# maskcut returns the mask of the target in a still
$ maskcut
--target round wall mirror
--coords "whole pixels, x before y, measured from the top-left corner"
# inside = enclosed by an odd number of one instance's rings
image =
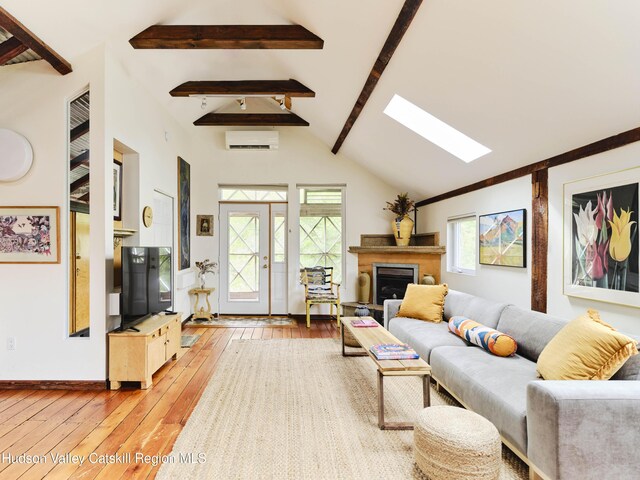
[[[33,150],[28,140],[23,136],[11,130],[0,128],[0,182],[7,182],[19,180],[28,172],[31,167],[33,159]]]

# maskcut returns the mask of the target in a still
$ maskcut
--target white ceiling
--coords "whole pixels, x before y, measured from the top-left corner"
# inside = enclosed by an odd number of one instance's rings
[[[340,152],[358,162],[393,185],[419,199],[438,194],[639,126],[640,112],[640,3],[635,0],[610,2],[591,0],[494,0],[476,3],[466,0],[427,0],[423,4]],[[310,130],[331,149],[403,4],[403,0],[186,0],[120,0],[98,1],[74,0],[5,0],[2,5],[68,60],[106,40],[128,70],[188,129],[212,128],[191,126],[198,117],[223,105],[211,99],[203,112],[198,99],[170,98],[168,91],[187,80],[297,79],[316,92],[316,99],[294,99],[292,110],[311,123]],[[152,24],[250,24],[299,23],[325,40],[324,50],[227,50],[133,50],[127,40]],[[384,115],[382,111],[396,92],[494,151],[467,165]]]

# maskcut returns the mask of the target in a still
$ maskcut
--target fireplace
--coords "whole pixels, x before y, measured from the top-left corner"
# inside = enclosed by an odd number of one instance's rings
[[[373,279],[373,303],[382,305],[386,299],[402,299],[406,291],[407,285],[411,283],[418,283],[418,276],[419,264],[376,263],[372,263]]]

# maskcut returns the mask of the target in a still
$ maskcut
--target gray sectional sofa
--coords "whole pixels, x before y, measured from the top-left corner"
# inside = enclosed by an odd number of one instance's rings
[[[548,315],[530,311],[451,290],[445,300],[444,321],[438,324],[396,316],[402,300],[386,300],[384,307],[385,327],[400,340],[409,344],[432,366],[433,378],[465,406],[490,420],[499,430],[505,444],[532,467],[531,471],[544,478],[563,480],[574,479],[640,479],[640,355],[633,356],[610,381],[544,381],[536,377],[536,362],[543,348],[568,321]],[[463,340],[448,331],[447,320],[455,315],[462,315],[512,336],[518,343],[517,355],[505,358],[495,356]]]

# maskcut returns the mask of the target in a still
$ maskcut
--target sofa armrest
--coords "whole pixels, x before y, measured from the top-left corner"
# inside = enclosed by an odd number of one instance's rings
[[[534,381],[527,385],[527,425],[528,447],[527,456],[534,466],[549,478],[558,480],[573,479],[636,478],[640,469],[640,456],[636,453],[640,439],[640,428],[638,424],[640,417],[640,381]]]
[[[389,299],[384,301],[383,305],[384,311],[384,326],[387,330],[389,327],[389,322],[392,318],[396,317],[400,307],[402,300],[400,299]]]

